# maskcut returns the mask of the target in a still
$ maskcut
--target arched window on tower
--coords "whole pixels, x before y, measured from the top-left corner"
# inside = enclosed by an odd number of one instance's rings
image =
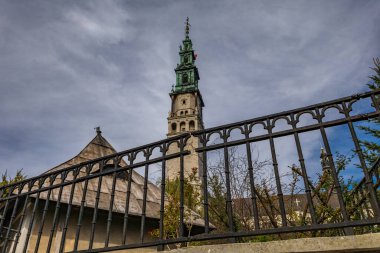
[[[194,131],[195,129],[195,123],[192,119],[189,123],[189,129],[190,131]]]
[[[182,132],[186,131],[186,123],[185,122],[181,122],[180,124],[180,128]]]
[[[182,76],[182,83],[184,84],[188,83],[188,74],[186,73],[185,72]]]
[[[176,123],[172,123],[171,126],[173,132],[176,132],[177,130],[177,124]]]

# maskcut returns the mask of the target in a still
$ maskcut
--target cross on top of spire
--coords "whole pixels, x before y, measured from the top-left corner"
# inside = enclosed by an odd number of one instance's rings
[[[189,22],[189,17],[187,17],[185,24],[186,24],[185,31],[186,37],[188,37],[189,33],[190,26],[191,26]]]

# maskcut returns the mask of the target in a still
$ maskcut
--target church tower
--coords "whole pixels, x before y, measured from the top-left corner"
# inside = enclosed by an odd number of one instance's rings
[[[198,88],[199,75],[197,67],[195,65],[196,55],[194,52],[192,42],[189,36],[189,27],[190,29],[189,18],[186,19],[185,38],[179,48],[179,62],[175,68],[176,78],[176,84],[172,86],[172,89],[170,94],[171,102],[171,107],[168,118],[168,132],[167,136],[170,137],[186,132],[204,129],[202,114],[202,108],[205,106],[199,89]],[[187,150],[191,151],[191,155],[185,157],[185,176],[192,172],[195,168],[200,173],[201,165],[199,157],[195,150],[199,146],[199,142],[197,138],[191,137],[186,148]],[[179,175],[179,162],[176,158],[167,162],[168,172],[167,174],[171,180]]]

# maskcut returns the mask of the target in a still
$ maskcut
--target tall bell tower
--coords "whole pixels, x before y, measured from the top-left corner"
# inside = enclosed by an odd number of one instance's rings
[[[190,27],[189,20],[187,17],[185,31],[185,38],[179,48],[179,62],[175,68],[176,78],[176,84],[172,86],[172,89],[170,94],[171,102],[171,107],[168,118],[168,137],[174,136],[186,132],[204,129],[202,111],[204,104],[200,91],[198,88],[199,75],[197,67],[195,65],[196,55],[194,52],[192,42],[189,36],[189,31]],[[201,165],[198,154],[195,153],[195,148],[199,147],[199,142],[197,138],[191,137],[186,148],[187,150],[191,151],[191,155],[186,156],[184,162],[185,166],[185,176],[194,169],[197,169],[198,173],[200,173]],[[172,161],[168,161],[168,174],[169,178],[174,178],[179,175],[179,163],[176,158]]]

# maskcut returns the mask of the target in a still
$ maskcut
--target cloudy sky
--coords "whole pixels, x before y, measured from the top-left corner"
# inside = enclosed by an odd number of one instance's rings
[[[191,26],[190,35],[198,55],[197,64],[200,75],[200,87],[206,105],[204,117],[205,125],[209,127],[303,106],[365,91],[373,57],[380,56],[380,1],[190,1],[26,1],[1,0],[0,8],[0,173],[7,171],[11,175],[21,167],[28,176],[34,176],[76,155],[95,135],[94,127],[101,126],[104,135],[118,151],[165,138],[170,100],[168,94],[175,79],[174,68],[178,60],[178,46],[184,36],[184,20],[189,15]]]

